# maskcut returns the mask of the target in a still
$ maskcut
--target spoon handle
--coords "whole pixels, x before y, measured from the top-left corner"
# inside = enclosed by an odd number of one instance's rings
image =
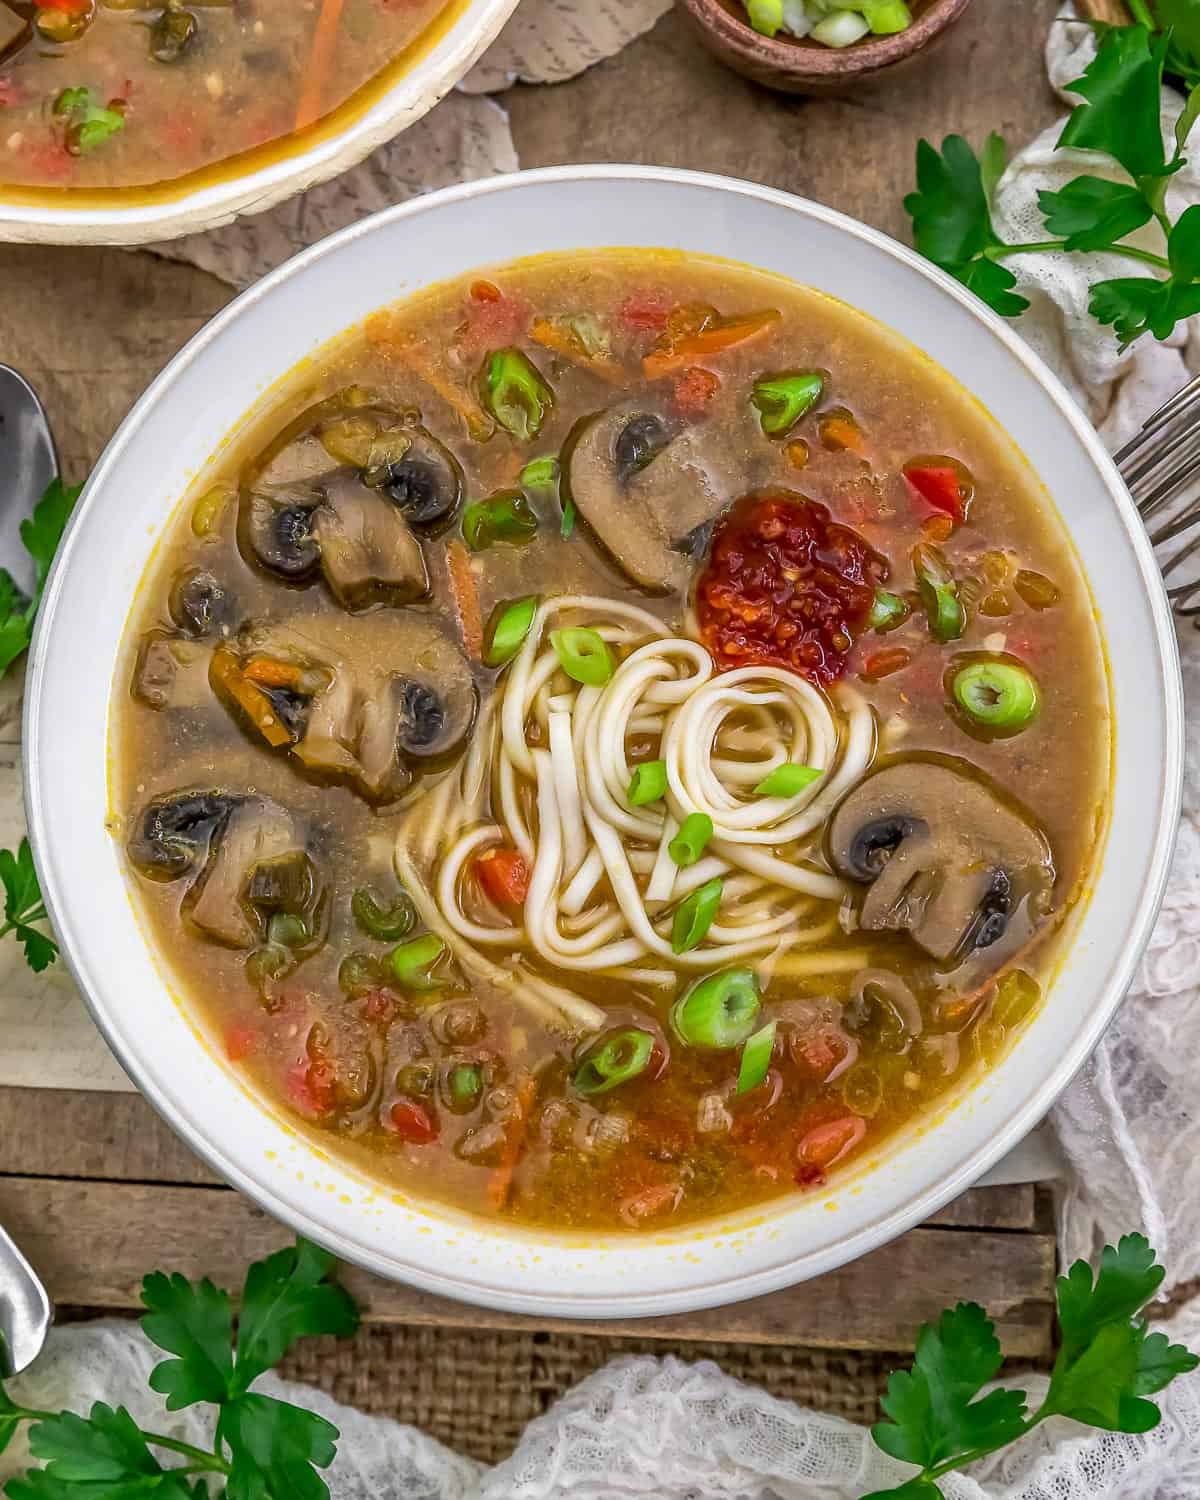
[[[34,575],[31,560],[20,539],[20,526],[59,471],[58,459],[49,424],[39,398],[24,377],[10,367],[0,364],[0,565],[7,569],[20,589],[27,592],[33,587]]]
[[[7,1377],[18,1373],[32,1363],[41,1350],[53,1318],[53,1310],[45,1288],[28,1261],[5,1230],[0,1226],[0,1377]]]

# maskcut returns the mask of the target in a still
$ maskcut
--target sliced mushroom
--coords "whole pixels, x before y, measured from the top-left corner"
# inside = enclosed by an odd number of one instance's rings
[[[694,430],[683,433],[658,415],[625,402],[579,424],[569,440],[565,468],[566,490],[580,515],[616,563],[637,584],[656,593],[683,588],[690,572],[688,556],[696,531],[711,522],[722,507],[703,468],[696,462]]]
[[[429,580],[422,550],[410,527],[395,505],[380,492],[366,488],[350,470],[340,470],[327,477],[322,486],[322,502],[314,511],[314,535],[319,546],[322,571],[336,600],[349,610],[359,610],[376,603],[402,604],[428,594]]]
[[[478,691],[468,662],[452,639],[430,617],[407,612],[375,617],[369,634],[324,617],[307,618],[295,626],[261,627],[244,631],[237,645],[244,658],[263,656],[298,667],[305,686],[288,692],[299,700],[290,750],[305,769],[320,779],[344,780],[371,801],[391,802],[409,786],[416,771],[450,757],[463,746],[475,717]]]
[[[28,21],[14,11],[4,0],[0,0],[0,58],[27,38],[30,29]]]
[[[201,708],[210,702],[207,649],[196,642],[173,636],[161,630],[152,630],[141,639],[130,683],[131,694],[137,700],[156,710],[175,708]]]
[[[450,524],[458,512],[464,493],[464,478],[462,469],[450,451],[422,427],[415,426],[408,430],[409,446],[402,456],[382,466],[379,471],[368,467],[365,477],[368,484],[378,483],[382,491],[398,508],[410,525],[425,533],[434,533]]]
[[[168,612],[172,621],[183,635],[199,640],[218,633],[232,624],[236,608],[235,602],[225,586],[208,570],[196,567],[183,569],[173,582],[168,599]]]
[[[276,491],[254,490],[244,497],[239,522],[239,536],[244,554],[270,572],[290,582],[301,583],[311,578],[320,564],[321,550],[315,534],[314,513],[321,497],[314,492],[287,489]]]
[[[1047,840],[1027,814],[1009,804],[967,768],[916,758],[894,763],[866,778],[840,805],[830,826],[830,855],[841,875],[869,886],[862,903],[861,925],[868,930],[907,930],[918,945],[939,961],[964,956],[1000,941],[1020,908],[1029,905],[1031,919],[1049,901],[1055,870]]]
[[[310,858],[302,825],[282,806],[262,796],[209,790],[190,790],[155,799],[144,809],[138,830],[128,842],[129,856],[141,873],[155,880],[173,881],[190,873],[196,875],[182,906],[191,922],[213,940],[238,949],[254,947],[260,940],[268,916],[275,910],[309,911],[319,901],[319,884]]]

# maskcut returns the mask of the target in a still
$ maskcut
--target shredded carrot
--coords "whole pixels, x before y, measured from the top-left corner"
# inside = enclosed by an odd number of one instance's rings
[[[422,346],[410,340],[392,342],[389,346],[394,355],[447,403],[462,419],[471,438],[481,443],[493,435],[495,428],[491,418],[484,413],[466,390],[441,374]]]
[[[822,445],[830,451],[842,451],[863,452],[865,445],[864,435],[851,413],[842,409],[835,409],[820,416],[818,423],[819,433]]]
[[[516,1086],[520,1110],[508,1133],[501,1161],[490,1175],[487,1187],[488,1198],[492,1206],[498,1210],[505,1206],[511,1189],[512,1179],[524,1145],[530,1116],[538,1089],[533,1075],[525,1074]]]
[[[446,554],[449,578],[464,645],[469,656],[476,661],[482,659],[483,643],[483,625],[476,583],[467,548],[462,541],[455,539],[447,543]]]
[[[530,337],[544,347],[569,359],[574,363],[612,384],[624,384],[627,378],[624,368],[608,354],[589,355],[572,331],[549,319],[539,318],[534,321],[530,330]]]
[[[243,711],[254,727],[274,749],[291,744],[291,736],[285,726],[281,723],[269,698],[260,688],[247,679],[235,654],[227,647],[223,646],[214,651],[209,670],[210,683],[218,693],[222,693]]]
[[[270,687],[298,688],[303,677],[303,669],[296,664],[261,655],[257,655],[250,658],[241,669],[243,677],[254,683]]]
[[[296,113],[295,128],[300,131],[313,124],[321,115],[325,89],[332,66],[343,5],[343,0],[323,0],[318,19],[308,68]]]
[[[647,379],[653,380],[678,371],[697,361],[743,344],[768,332],[780,321],[780,312],[773,310],[721,322],[652,351],[643,358],[643,371]]]

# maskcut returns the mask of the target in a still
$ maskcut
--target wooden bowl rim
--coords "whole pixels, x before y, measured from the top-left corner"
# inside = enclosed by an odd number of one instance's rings
[[[687,11],[716,40],[746,62],[789,76],[831,79],[873,72],[913,55],[957,19],[971,0],[937,0],[904,31],[888,36],[862,41],[841,49],[802,45],[799,41],[767,37],[754,31],[747,20],[740,19],[717,0],[680,0]]]

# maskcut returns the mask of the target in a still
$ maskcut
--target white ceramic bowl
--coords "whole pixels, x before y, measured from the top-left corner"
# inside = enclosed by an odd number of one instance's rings
[[[532,1314],[603,1317],[664,1313],[748,1297],[827,1271],[908,1228],[963,1190],[1033,1126],[1093,1048],[1131,978],[1158,908],[1179,809],[1182,737],[1181,691],[1173,626],[1147,539],[1113,465],[1071,399],[1014,332],[959,286],[900,245],[825,208],[749,183],[653,168],[559,168],[448,190],[365,221],[298,256],[224,310],[161,374],[127,418],[93,473],[56,563],[39,619],[26,692],[25,749],[27,811],[43,888],[65,955],[114,1051],[149,1099],[218,1171],[277,1216],[346,1258],[433,1291]],[[172,997],[137,924],[121,850],[107,833],[106,733],[115,664],[131,599],[153,548],[185,488],[266,387],[329,338],[404,293],[473,268],[483,245],[494,262],[535,252],[640,243],[714,253],[798,277],[892,325],[970,388],[1012,435],[1044,479],[1072,531],[1102,615],[1109,615],[1112,688],[1118,727],[1108,847],[1069,954],[1046,1002],[1003,1063],[937,1117],[831,1187],[700,1228],[643,1236],[561,1238],[468,1219],[380,1191],[297,1135],[209,1050]]]
[[[513,13],[519,0],[452,0],[460,8],[448,26],[433,28],[431,45],[418,44],[414,56],[382,91],[368,84],[363,105],[348,104],[304,136],[302,145],[281,144],[278,152],[254,153],[254,164],[225,176],[221,169],[197,175],[193,185],[158,187],[138,201],[135,189],[126,194],[37,194],[0,188],[0,241],[28,243],[132,245],[161,241],[218,227],[245,213],[259,213],[360,163],[367,155],[422,117],[468,72]]]

